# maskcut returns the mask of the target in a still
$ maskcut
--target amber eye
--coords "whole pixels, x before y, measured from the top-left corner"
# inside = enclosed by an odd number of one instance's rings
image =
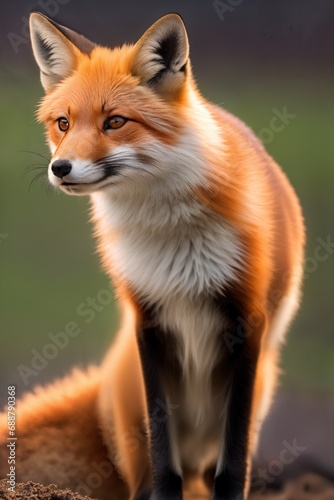
[[[69,127],[69,123],[67,119],[63,117],[62,117],[57,120],[58,121],[58,125],[59,129],[61,132],[65,132],[67,131]]]
[[[104,123],[103,128],[104,131],[108,130],[121,128],[127,121],[127,119],[121,116],[113,116],[107,118]]]

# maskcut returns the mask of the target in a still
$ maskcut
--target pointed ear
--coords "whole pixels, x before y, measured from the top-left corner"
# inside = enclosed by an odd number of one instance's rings
[[[148,29],[140,39],[135,46],[135,52],[134,61],[132,69],[133,74],[140,77],[142,83],[150,86],[160,93],[168,97],[174,96],[181,87],[186,78],[186,69],[189,56],[189,46],[187,34],[182,18],[177,14],[168,14],[160,19]]]
[[[95,46],[94,44],[82,36],[67,28],[60,25],[38,12],[33,12],[30,16],[30,32],[33,51],[36,61],[40,69],[41,79],[42,84],[46,92],[51,91],[55,85],[71,74],[75,68],[80,53],[90,53]]]

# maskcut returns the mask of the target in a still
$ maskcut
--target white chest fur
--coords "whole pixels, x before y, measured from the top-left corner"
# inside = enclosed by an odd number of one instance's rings
[[[198,437],[207,441],[207,425],[202,423],[206,421],[210,425],[210,413],[212,406],[210,387],[211,374],[217,359],[217,337],[224,327],[224,316],[208,298],[215,293],[220,292],[228,285],[238,279],[238,271],[242,268],[243,258],[242,246],[234,230],[227,224],[212,215],[205,215],[199,205],[175,208],[165,204],[160,200],[156,206],[149,207],[145,219],[142,206],[138,206],[129,218],[129,209],[117,206],[117,200],[109,200],[104,193],[98,193],[93,199],[95,216],[100,222],[100,231],[107,233],[113,230],[113,239],[105,239],[105,256],[134,292],[147,302],[158,306],[160,325],[174,333],[177,340],[178,353],[183,371],[183,381],[180,385],[180,396],[184,411],[179,412],[182,421],[195,431]],[[192,446],[187,446],[184,454],[180,448],[178,455],[193,455]],[[201,455],[204,451],[200,442],[195,447]]]
[[[104,251],[106,257],[121,276],[131,286],[132,290],[147,301],[156,304],[166,304],[176,295],[192,298],[205,294],[212,294],[223,288],[237,279],[238,271],[243,267],[243,251],[241,243],[233,229],[226,223],[204,213],[199,205],[194,202],[192,206],[182,206],[174,207],[159,200],[155,203],[151,202],[144,211],[142,206],[132,207],[131,211],[124,206],[120,207],[103,193],[95,193],[94,198],[94,210],[103,233],[112,232],[114,238],[106,239]],[[135,205],[134,200],[130,203]]]

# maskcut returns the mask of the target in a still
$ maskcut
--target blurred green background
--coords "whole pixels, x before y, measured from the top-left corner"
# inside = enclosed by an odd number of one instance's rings
[[[35,123],[34,112],[43,93],[27,39],[25,19],[32,7],[50,14],[53,7],[55,19],[99,42],[113,45],[135,40],[155,19],[169,11],[180,11],[189,30],[192,60],[197,81],[205,96],[243,119],[267,143],[266,147],[287,173],[301,200],[307,225],[306,275],[301,309],[291,328],[283,353],[282,388],[318,394],[330,394],[334,386],[334,335],[333,318],[334,296],[334,252],[331,248],[321,261],[316,255],[320,239],[334,241],[334,95],[333,91],[334,49],[333,25],[334,3],[326,1],[239,2],[238,6],[230,7],[234,2],[168,2],[136,1],[112,2],[64,1],[54,2],[6,2],[2,18],[1,69],[1,113],[0,130],[1,152],[1,208],[0,231],[1,276],[0,401],[4,402],[7,384],[16,384],[19,395],[36,385],[64,375],[74,365],[84,366],[100,361],[117,328],[118,318],[115,304],[106,300],[109,283],[99,264],[89,218],[89,202],[87,198],[69,197],[48,188],[44,177],[34,180],[38,173],[46,172],[49,154],[44,142],[43,127]],[[28,375],[25,384],[18,366],[31,368],[32,358],[50,342],[48,335],[63,331],[69,321],[76,321],[81,331],[40,370]],[[270,131],[271,119],[285,108],[292,117],[279,133]],[[78,308],[92,310],[91,317],[78,314]],[[89,303],[91,298],[96,300],[96,311]],[[225,11],[216,11],[223,4],[229,6]],[[29,172],[29,167],[35,165],[42,168]]]

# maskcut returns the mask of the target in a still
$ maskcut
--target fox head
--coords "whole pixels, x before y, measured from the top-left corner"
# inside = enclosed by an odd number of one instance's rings
[[[208,119],[206,111],[199,106],[200,99],[194,97],[197,91],[193,82],[189,57],[188,37],[181,17],[176,14],[166,15],[150,27],[136,44],[112,49],[96,45],[77,33],[60,25],[41,14],[35,12],[30,15],[30,27],[33,52],[40,71],[41,81],[46,94],[41,103],[38,113],[38,119],[45,124],[52,157],[48,172],[50,182],[69,194],[81,195],[103,190],[124,192],[125,185],[137,190],[157,187],[165,192],[169,187],[177,191],[202,183],[198,162],[201,154],[199,145],[203,137]]]

